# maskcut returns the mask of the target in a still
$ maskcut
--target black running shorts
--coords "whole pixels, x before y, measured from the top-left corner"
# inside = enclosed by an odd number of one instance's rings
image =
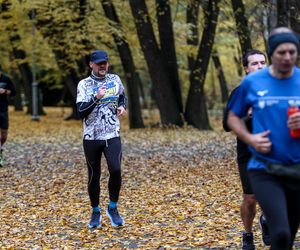
[[[8,112],[6,111],[4,112],[0,112],[0,129],[4,129],[7,130],[8,128],[8,124],[9,126],[8,121]]]
[[[251,187],[249,176],[247,169],[247,162],[243,163],[238,163],[240,178],[242,186],[243,192],[245,194],[253,194],[252,185]]]

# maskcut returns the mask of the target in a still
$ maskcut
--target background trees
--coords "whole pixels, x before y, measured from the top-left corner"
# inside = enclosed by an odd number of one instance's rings
[[[90,52],[97,48],[107,50],[110,55],[111,70],[121,75],[127,91],[130,127],[135,128],[144,127],[144,109],[159,109],[161,125],[181,125],[188,124],[200,129],[210,129],[209,112],[210,109],[221,110],[229,90],[238,84],[243,74],[240,65],[240,58],[246,49],[253,47],[264,50],[269,31],[277,25],[286,25],[292,27],[295,31],[300,32],[299,3],[295,0],[286,1],[272,0],[255,1],[245,0],[146,0],[139,1],[133,0],[126,1],[104,0],[69,0],[65,1],[53,0],[1,0],[0,19],[0,45],[1,67],[4,72],[12,76],[19,89],[19,98],[15,99],[16,108],[21,109],[21,96],[29,114],[31,110],[31,85],[34,73],[39,84],[40,96],[40,113],[43,105],[66,105],[74,107],[68,118],[76,118],[75,99],[77,82],[88,74],[87,64]],[[30,15],[34,10],[35,16]],[[32,32],[35,27],[36,33]]]

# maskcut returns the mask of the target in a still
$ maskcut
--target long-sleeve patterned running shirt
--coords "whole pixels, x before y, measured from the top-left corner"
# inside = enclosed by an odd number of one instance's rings
[[[90,76],[80,81],[77,88],[77,99],[76,101],[79,114],[82,119],[83,117],[83,140],[106,140],[120,136],[120,122],[117,113],[117,107],[122,106],[126,107],[126,103],[123,85],[118,75],[112,74],[107,74],[103,80],[93,75]],[[95,97],[98,90],[101,86],[106,86],[106,93],[100,100]]]

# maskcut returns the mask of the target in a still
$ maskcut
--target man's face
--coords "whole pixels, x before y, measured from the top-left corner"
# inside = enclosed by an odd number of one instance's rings
[[[99,77],[105,77],[106,73],[107,75],[109,63],[107,62],[102,62],[98,63],[90,62],[90,66],[94,74],[95,75]]]
[[[296,45],[292,43],[282,43],[276,48],[271,57],[272,64],[275,70],[276,70],[281,73],[287,73],[291,72],[296,62],[298,54]]]
[[[248,74],[250,73],[266,67],[266,60],[264,55],[260,54],[255,54],[251,55],[247,58],[248,64],[245,68],[246,74]]]

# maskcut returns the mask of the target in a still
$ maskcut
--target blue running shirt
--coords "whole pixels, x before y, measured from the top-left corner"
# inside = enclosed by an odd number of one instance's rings
[[[267,154],[262,154],[256,151],[251,146],[249,148],[253,155],[273,163],[288,165],[296,164],[300,163],[300,138],[295,139],[290,137],[287,125],[287,112],[289,103],[295,103],[300,107],[300,69],[294,66],[294,72],[291,77],[283,79],[274,78],[269,72],[269,67],[252,73],[245,77],[237,90],[232,97],[227,108],[241,118],[245,116],[250,107],[252,107],[253,121],[253,134],[270,130],[271,132],[268,136],[272,144],[271,152]],[[248,164],[248,169],[260,169],[265,168],[265,164],[256,160],[252,157]]]

